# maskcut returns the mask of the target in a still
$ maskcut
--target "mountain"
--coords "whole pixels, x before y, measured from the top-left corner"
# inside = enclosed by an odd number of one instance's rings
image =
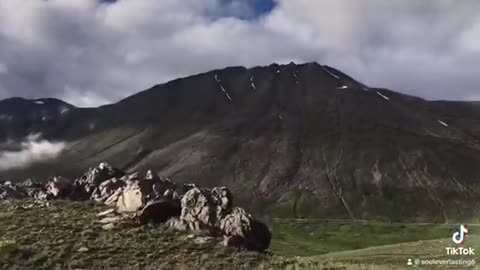
[[[55,99],[28,100],[17,98],[0,101],[0,138],[5,142],[19,141],[30,134],[41,134],[46,140],[67,142],[67,147],[58,158],[35,163],[27,168],[8,169],[0,172],[0,179],[17,180],[31,177],[42,180],[55,175],[78,177],[82,171],[103,161],[128,171],[144,171],[152,169],[177,182],[195,182],[204,186],[227,185],[237,196],[238,204],[257,214],[273,217],[307,217],[441,222],[471,221],[480,213],[480,102],[429,101],[384,89],[370,88],[336,69],[315,63],[287,64],[253,68],[235,67],[212,71],[158,85],[113,104],[95,108],[79,108]]]

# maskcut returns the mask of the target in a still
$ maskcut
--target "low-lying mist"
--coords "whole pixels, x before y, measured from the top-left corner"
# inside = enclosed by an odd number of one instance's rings
[[[10,140],[0,145],[0,170],[5,170],[23,168],[27,167],[33,163],[56,158],[65,148],[67,144],[64,142],[55,142],[46,140],[41,138],[41,134],[34,134],[26,137],[24,140],[18,142]]]

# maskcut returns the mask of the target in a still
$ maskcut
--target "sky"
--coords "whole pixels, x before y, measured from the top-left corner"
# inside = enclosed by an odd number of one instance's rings
[[[480,0],[408,0],[396,1],[374,0],[103,0],[0,0],[0,99],[16,96],[28,98],[56,97],[81,107],[96,106],[116,101],[157,84],[173,79],[229,66],[264,66],[272,63],[313,62],[333,66],[370,86],[383,87],[428,99],[469,100],[480,100]]]

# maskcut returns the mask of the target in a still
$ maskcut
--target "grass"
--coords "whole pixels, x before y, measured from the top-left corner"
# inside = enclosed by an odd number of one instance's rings
[[[13,240],[0,240],[0,259],[2,256],[6,256],[12,252],[16,249],[16,242]]]
[[[302,224],[287,222],[269,224],[274,236],[271,248],[274,253],[281,255],[310,256],[347,250],[360,249],[375,246],[387,245],[420,240],[425,240],[443,238],[451,234],[450,232],[453,227],[438,225],[407,225],[379,224],[357,224],[355,223],[343,224],[339,222]]]
[[[0,219],[0,239],[15,240],[16,248],[8,252],[3,252],[0,261],[0,268],[7,269],[44,269],[57,268],[90,269],[102,267],[110,268],[169,269],[180,267],[184,269],[190,269],[201,266],[207,269],[227,269],[233,266],[237,269],[253,269],[268,260],[269,256],[257,252],[241,251],[223,246],[216,241],[205,244],[196,244],[186,239],[185,234],[174,231],[162,225],[155,225],[139,226],[132,224],[126,224],[118,227],[111,231],[101,230],[101,225],[93,222],[98,219],[95,215],[106,208],[92,203],[78,202],[57,201],[47,208],[23,209],[19,207],[19,203],[8,204],[0,203],[0,213],[4,213]]]
[[[219,243],[220,239],[204,244],[196,244],[186,238],[186,234],[174,231],[162,225],[152,225],[138,226],[132,223],[120,225],[110,231],[104,230],[96,222],[96,214],[104,210],[104,206],[88,202],[54,201],[50,207],[23,208],[24,202],[0,202],[0,269],[93,269],[97,268],[120,269],[293,269],[403,269],[408,258],[412,257],[445,258],[445,246],[450,245],[449,235],[456,226],[434,225],[359,224],[331,223],[318,223],[314,224],[285,222],[268,224],[273,234],[271,249],[274,255],[270,255],[225,247]],[[472,226],[468,244],[480,251],[480,228]]]
[[[423,241],[419,241],[368,248],[359,250],[339,252],[310,257],[307,260],[318,262],[333,262],[354,265],[372,265],[386,267],[391,267],[390,269],[401,267],[400,269],[405,268],[408,259],[461,259],[470,261],[477,258],[474,256],[448,256],[445,251],[445,247],[452,246],[450,238],[439,239]],[[475,250],[479,250],[480,246],[480,235],[470,235],[466,246],[475,248]],[[423,265],[419,269],[466,269],[466,267],[438,265]],[[480,269],[478,265],[480,262],[476,260],[477,265],[473,266],[467,269]]]

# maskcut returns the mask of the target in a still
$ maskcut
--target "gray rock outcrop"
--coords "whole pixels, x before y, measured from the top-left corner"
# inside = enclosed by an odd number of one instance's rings
[[[161,177],[151,171],[146,172],[145,177],[141,178],[138,173],[128,174],[112,167],[106,163],[101,163],[97,167],[91,168],[81,177],[74,181],[61,177],[55,177],[44,185],[28,180],[18,184],[7,182],[0,184],[0,200],[11,199],[33,198],[45,201],[53,199],[88,199],[113,207],[107,211],[99,214],[100,223],[104,229],[109,230],[114,229],[116,225],[122,221],[133,218],[140,224],[153,223],[165,223],[174,229],[191,232],[201,236],[206,234],[210,237],[223,237],[225,246],[239,246],[254,250],[264,250],[269,247],[271,234],[266,225],[256,220],[242,208],[234,207],[233,200],[233,195],[227,187],[216,187],[212,189],[200,188],[193,184],[185,184],[180,187],[170,179]]]

